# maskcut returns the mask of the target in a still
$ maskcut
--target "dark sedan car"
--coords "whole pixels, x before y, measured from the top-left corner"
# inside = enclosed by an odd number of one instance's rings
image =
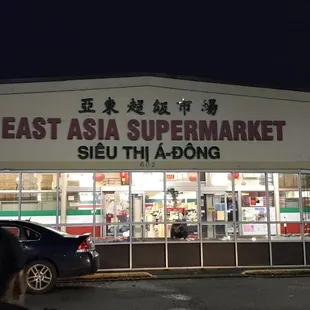
[[[28,221],[8,220],[0,220],[0,226],[14,234],[20,241],[27,255],[27,265],[26,269],[27,283],[27,292],[34,294],[43,294],[48,292],[55,286],[57,278],[62,278],[80,276],[95,273],[99,267],[99,256],[95,249],[94,245],[88,234],[76,236],[68,234],[40,224]]]

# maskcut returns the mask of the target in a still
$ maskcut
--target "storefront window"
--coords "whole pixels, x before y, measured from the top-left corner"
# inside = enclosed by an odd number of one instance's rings
[[[22,197],[21,202],[21,219],[24,220],[30,219],[33,221],[49,225],[56,224],[57,204],[57,173],[21,173],[21,180],[17,180],[21,183],[21,193]]]
[[[128,223],[108,223],[110,224],[106,224],[96,225],[95,234],[95,242],[101,244],[101,243],[122,242],[129,242],[130,238],[130,227]]]
[[[149,242],[164,242],[165,240],[165,226],[163,223],[153,222],[154,223],[142,224],[136,224],[132,225],[132,241],[135,242],[140,242],[144,241]]]
[[[304,223],[304,235],[306,239],[310,239],[310,173],[302,173],[300,177],[301,184],[302,200],[302,208]]]
[[[201,193],[200,205],[201,221],[203,222],[202,229],[202,238],[208,240],[217,240],[223,238],[229,239],[234,233],[234,224],[233,226],[234,217],[238,218],[238,207],[237,194],[233,200],[232,183],[233,178],[237,178],[237,174],[229,172],[219,173],[214,173],[202,172],[200,178],[200,195]]]
[[[229,242],[236,239],[238,242],[259,241],[300,241],[303,236],[310,239],[310,174],[278,173],[204,172],[177,172],[173,171],[159,172],[137,172],[121,171],[111,172],[99,171],[86,173],[82,172],[63,172],[55,173],[0,173],[0,219],[27,219],[54,227],[68,233],[75,234],[89,233],[97,243],[116,242],[166,242],[178,242],[183,240],[192,241],[221,241]]]
[[[129,172],[118,171],[113,173],[99,172],[95,172],[96,187],[95,214],[95,230],[96,242],[126,241],[129,236],[130,204],[129,190],[130,180],[130,176]]]
[[[298,174],[291,173],[281,174],[274,173],[268,175],[273,175],[274,183],[274,191],[268,195],[273,198],[270,205],[271,206],[270,221],[274,221],[277,223],[271,225],[271,238],[277,240],[291,240],[300,239],[302,230],[301,223],[299,197],[299,179]]]
[[[166,172],[166,203],[167,221],[172,222],[184,221],[189,222],[197,222],[199,219],[197,204],[198,202],[197,198],[198,186],[198,178],[199,174],[195,172],[189,173],[180,173]]]
[[[202,237],[203,241],[217,241],[230,242],[234,241],[235,236],[233,230],[232,231],[233,224],[213,224],[209,223],[211,224],[203,224],[202,227]]]
[[[66,225],[50,226],[60,231],[68,234],[75,235],[89,234],[91,236],[89,237],[94,237],[94,233],[93,226],[88,224],[68,224]]]
[[[62,231],[68,231],[64,225],[72,226],[73,224],[79,226],[88,223],[89,229],[93,227],[93,186],[94,182],[93,179],[94,173],[74,173],[60,172],[59,175],[59,212],[58,223],[61,225]]]
[[[165,172],[166,182],[166,208],[167,222],[171,222],[167,226],[168,237],[172,241],[191,240],[198,240],[200,234],[197,223],[199,220],[200,214],[198,208],[198,179],[200,174],[196,172]]]
[[[19,213],[19,173],[1,173],[0,176],[0,219],[18,219]]]
[[[250,241],[253,242],[260,240],[258,241],[263,241],[268,242],[268,225],[270,224],[259,222],[255,223],[251,223],[241,224],[240,223],[241,229],[237,231],[236,235],[237,241],[242,242],[246,242]]]
[[[246,239],[250,237],[261,237],[268,236],[267,224],[262,224],[267,221],[267,211],[266,182],[266,177],[265,173],[238,173],[238,178],[235,179],[235,190],[238,194],[239,217],[239,221],[242,222],[239,226],[238,235],[238,239]],[[272,184],[272,181],[267,181]]]
[[[165,199],[164,186],[164,173],[160,172],[156,172],[152,173],[148,172],[133,172],[132,175],[131,200],[132,208],[132,242],[149,241],[165,241],[165,228],[164,224],[165,218],[165,212],[164,203]]]

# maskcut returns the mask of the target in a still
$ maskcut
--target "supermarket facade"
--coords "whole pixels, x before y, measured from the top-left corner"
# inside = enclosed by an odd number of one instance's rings
[[[220,267],[269,266],[310,266],[310,145],[308,141],[310,130],[310,97],[308,93],[226,85],[187,80],[145,76],[139,77],[4,84],[0,85],[1,116],[0,120],[1,142],[0,165],[0,219],[29,219],[74,234],[91,233],[101,257],[101,268],[109,270]]]

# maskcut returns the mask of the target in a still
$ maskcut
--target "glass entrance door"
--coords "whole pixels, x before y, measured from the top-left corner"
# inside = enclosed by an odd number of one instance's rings
[[[101,223],[105,223],[105,225],[101,225],[100,231],[100,235],[104,238],[109,237],[115,238],[124,236],[129,230],[129,207],[128,194],[127,192],[113,191],[101,191],[100,213]]]

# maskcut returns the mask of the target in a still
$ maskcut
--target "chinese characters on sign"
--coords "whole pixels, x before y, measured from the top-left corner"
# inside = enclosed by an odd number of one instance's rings
[[[114,100],[110,97],[109,96],[108,100],[106,100],[104,104],[105,106],[105,110],[102,111],[102,113],[108,113],[106,114],[111,115],[113,113],[117,114],[118,112],[119,114],[119,111],[115,109],[116,104]]]
[[[168,115],[172,114],[168,111],[168,102],[161,102],[157,99],[153,105],[153,113],[155,114],[162,115],[166,114],[164,115]]]
[[[146,113],[144,112],[143,111],[143,105],[144,101],[142,100],[135,100],[133,97],[130,102],[127,107],[128,107],[127,113],[131,112],[131,111],[136,113],[140,115],[144,115]]]
[[[192,103],[193,102],[189,100],[185,100],[184,97],[180,102],[176,103],[179,105],[179,111],[181,111],[182,112],[185,117],[188,111],[189,112],[190,112],[190,108]]]
[[[145,115],[144,106],[144,100],[132,98],[129,102],[127,106],[127,113],[135,113],[139,115]],[[169,111],[168,102],[166,101],[159,101],[157,98],[153,104],[152,113],[159,115],[171,115],[171,112]],[[217,112],[218,108],[218,104],[216,103],[216,99],[209,99],[203,101],[201,111],[207,113],[208,115],[215,116]],[[82,98],[81,101],[81,109],[77,112],[82,113],[96,113],[96,110],[94,108],[94,98]],[[108,99],[103,103],[104,109],[102,113],[109,115],[113,114],[117,114],[120,112],[116,108],[116,101],[109,96]],[[182,100],[176,103],[178,106],[178,110],[185,116],[191,111],[191,107],[194,102],[190,100],[186,100],[183,98]]]
[[[95,113],[95,110],[93,108],[93,98],[83,98],[85,99],[81,99],[81,110],[77,111],[80,113]]]
[[[207,100],[204,100],[203,107],[201,110],[203,112],[207,112],[207,114],[214,116],[215,116],[216,112],[217,112],[218,106],[216,103],[216,99],[211,99]]]

